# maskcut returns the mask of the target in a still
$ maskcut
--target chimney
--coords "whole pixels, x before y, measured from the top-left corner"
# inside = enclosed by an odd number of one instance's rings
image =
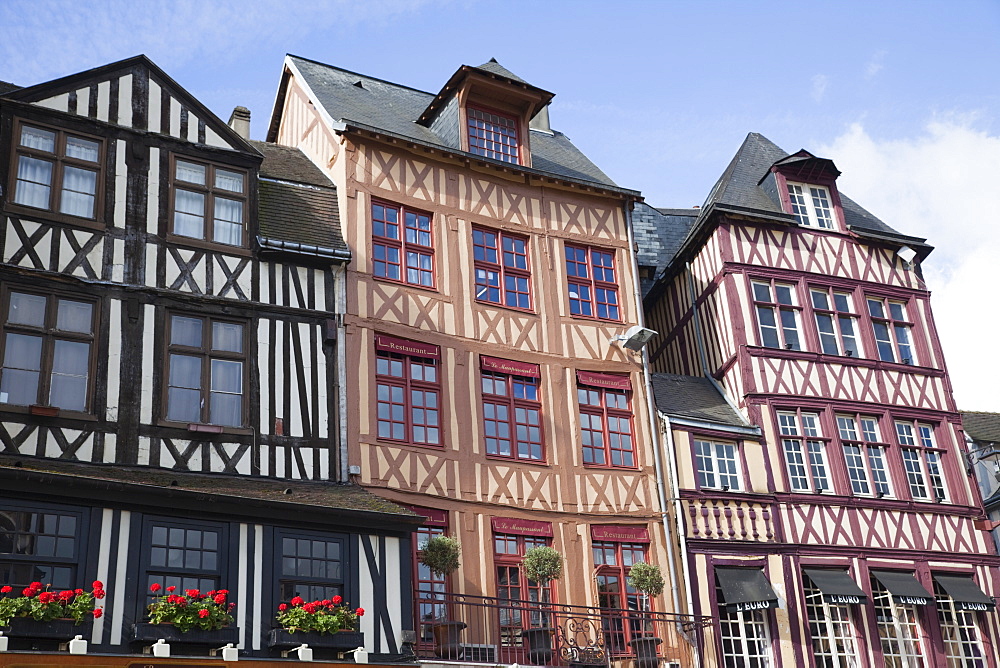
[[[244,139],[249,139],[251,111],[244,106],[236,106],[233,111],[228,122],[229,126]]]

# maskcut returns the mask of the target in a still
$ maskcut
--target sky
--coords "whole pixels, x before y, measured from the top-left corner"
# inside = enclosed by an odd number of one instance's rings
[[[251,0],[4,0],[0,5],[0,79],[26,86],[144,53],[225,121],[235,105],[249,106],[253,115],[251,136],[263,139],[286,52],[435,93],[461,64],[480,65],[493,57],[520,77],[556,94],[551,110],[552,126],[563,132],[619,185],[641,191],[649,203],[663,208],[700,205],[748,132],[760,132],[790,153],[802,148],[834,160],[841,173],[838,188],[901,233],[925,238],[936,248],[923,267],[959,408],[1000,412],[1000,356],[988,355],[1000,326],[997,290],[1000,261],[1000,0],[787,2],[702,0],[649,2],[421,0],[315,0],[297,3]]]

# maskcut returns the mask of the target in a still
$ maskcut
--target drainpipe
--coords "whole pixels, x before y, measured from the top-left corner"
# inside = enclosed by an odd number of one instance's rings
[[[339,431],[339,459],[340,463],[339,482],[349,482],[348,445],[348,427],[346,363],[346,327],[344,318],[346,313],[346,280],[347,264],[343,263],[334,269],[334,312],[338,323],[336,343],[338,423]]]
[[[659,425],[653,397],[648,352],[644,347],[641,352],[643,378],[646,396],[646,407],[653,440],[653,458],[656,478],[657,494],[667,553],[667,562],[672,604],[675,614],[681,614],[681,610],[676,563],[675,545],[671,537],[672,530],[667,509],[667,496],[663,472],[662,453],[660,445]],[[632,262],[634,300],[636,304],[640,323],[644,323],[641,288],[630,205],[627,201],[622,205],[627,228],[629,251]],[[696,641],[683,629],[683,623],[678,621],[676,625],[678,633],[697,649]],[[695,667],[700,666],[700,657],[695,650]],[[688,607],[689,615],[692,608]]]

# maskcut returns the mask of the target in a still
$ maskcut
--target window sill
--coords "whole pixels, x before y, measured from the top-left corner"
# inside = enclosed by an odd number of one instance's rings
[[[395,285],[401,287],[412,288],[439,295],[441,295],[440,290],[435,286],[426,286],[418,284],[412,284],[404,281],[378,276],[372,273],[366,274],[377,282]]]
[[[620,466],[584,463],[582,465],[585,469],[592,470],[616,471],[629,472],[638,472],[641,470],[639,466]]]
[[[0,404],[0,412],[5,413],[12,413],[22,415],[30,415],[34,417],[40,417],[79,420],[83,421],[94,422],[98,421],[98,417],[90,413],[60,409],[46,406],[23,406],[11,404]]]
[[[166,420],[158,420],[155,425],[162,427],[175,429],[201,438],[223,437],[229,435],[233,436],[252,435],[255,430],[245,427],[231,427],[201,423],[178,422]]]
[[[235,246],[187,237],[168,233],[166,236],[166,242],[178,246],[184,246],[201,250],[207,250],[248,257],[252,256],[252,250],[244,246]]]
[[[909,365],[893,362],[889,362],[870,358],[839,355],[833,355],[811,351],[799,350],[791,350],[747,344],[746,348],[749,355],[753,357],[775,357],[787,359],[795,359],[812,361],[827,364],[841,364],[853,366],[873,368],[882,371],[897,371],[929,376],[944,377],[944,371],[936,368],[916,365]]]
[[[46,209],[33,208],[9,202],[4,208],[5,212],[19,218],[29,218],[33,220],[49,221],[96,230],[104,230],[107,226],[103,220],[103,216],[99,215],[92,219],[77,217]]]
[[[547,460],[538,460],[522,459],[500,455],[494,455],[487,453],[485,456],[487,460],[495,462],[502,462],[510,464],[521,464],[549,468],[550,466]]]
[[[570,314],[569,317],[574,320],[590,322],[597,324],[622,324],[624,321],[620,319],[612,319],[602,318],[595,316],[591,316],[576,314]]]
[[[445,450],[445,444],[424,444],[392,439],[383,437],[375,437],[376,443],[384,445],[405,446],[414,447],[423,449],[443,451]]]
[[[539,315],[535,310],[522,308],[488,301],[479,299],[475,299],[475,303],[480,306],[493,309],[500,309],[526,315],[532,315],[536,316]]]

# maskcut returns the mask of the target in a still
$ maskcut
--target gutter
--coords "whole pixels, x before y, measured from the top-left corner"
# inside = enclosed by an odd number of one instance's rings
[[[262,250],[267,250],[319,257],[341,262],[348,262],[353,258],[349,249],[334,249],[315,245],[284,241],[257,235],[257,241]]]
[[[730,433],[736,436],[744,436],[758,438],[762,437],[762,430],[757,426],[742,426],[724,425],[719,423],[676,416],[669,416],[665,413],[660,413],[666,417],[669,417],[671,423],[680,426],[689,427],[697,429],[705,429],[720,432]]]

